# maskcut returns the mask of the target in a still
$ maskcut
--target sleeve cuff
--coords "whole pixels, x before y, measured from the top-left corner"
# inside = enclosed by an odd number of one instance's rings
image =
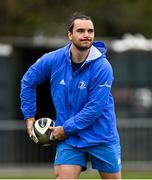
[[[77,129],[75,125],[74,119],[72,118],[66,121],[65,122],[63,125],[64,131],[67,136],[71,135],[76,133]]]

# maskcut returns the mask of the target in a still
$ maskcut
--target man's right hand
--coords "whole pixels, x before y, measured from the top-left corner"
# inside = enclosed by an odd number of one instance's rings
[[[32,130],[35,120],[35,118],[33,116],[32,118],[28,118],[26,121],[27,132],[30,138],[31,138],[32,134]]]

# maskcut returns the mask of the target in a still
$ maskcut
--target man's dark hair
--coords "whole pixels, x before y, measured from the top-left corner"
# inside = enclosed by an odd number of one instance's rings
[[[71,17],[68,22],[68,31],[72,32],[73,30],[74,25],[74,21],[77,19],[84,20],[91,20],[92,21],[91,17],[88,16],[84,14],[78,13],[80,12],[75,12]]]

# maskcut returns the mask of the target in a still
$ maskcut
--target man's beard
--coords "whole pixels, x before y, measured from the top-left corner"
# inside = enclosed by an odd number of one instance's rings
[[[74,46],[79,50],[81,51],[85,51],[91,48],[93,42],[92,41],[89,45],[85,46],[80,45],[74,42],[73,41]]]

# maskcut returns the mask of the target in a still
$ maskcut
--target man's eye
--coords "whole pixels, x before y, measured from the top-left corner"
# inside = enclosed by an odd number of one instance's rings
[[[93,29],[89,29],[88,32],[89,33],[93,33],[95,31]]]
[[[79,32],[81,33],[85,31],[82,29],[78,29],[78,33]]]

